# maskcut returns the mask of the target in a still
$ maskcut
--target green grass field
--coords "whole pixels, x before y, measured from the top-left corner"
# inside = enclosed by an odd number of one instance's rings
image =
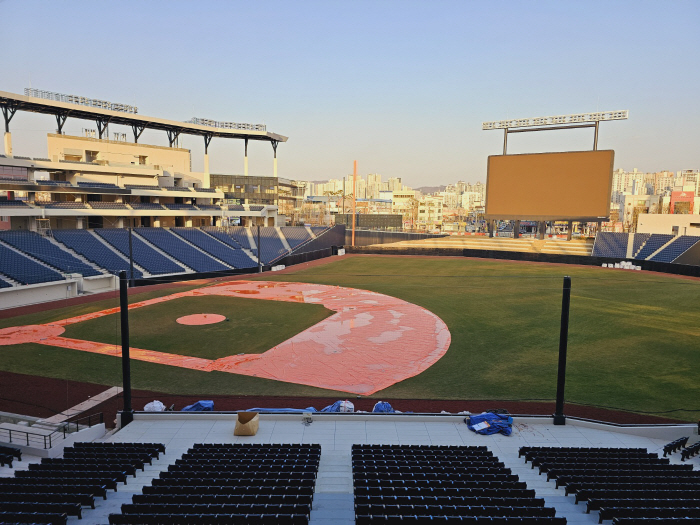
[[[564,274],[572,277],[572,288],[566,396],[568,402],[643,412],[661,412],[683,408],[667,415],[691,421],[700,417],[700,380],[700,312],[698,308],[700,281],[623,271],[481,260],[366,256],[339,258],[331,263],[285,274],[267,273],[260,279],[331,284],[366,289],[390,295],[421,305],[442,318],[451,330],[452,343],[446,355],[427,371],[375,394],[375,398],[550,400],[555,397],[562,282]],[[238,353],[261,352],[330,314],[323,307],[238,298],[209,297],[178,300],[131,311],[132,346],[211,358]],[[316,388],[230,374],[198,372],[136,361],[132,363],[134,388],[193,395],[224,394],[304,396],[346,395]],[[2,370],[111,385],[121,383],[121,363],[115,358],[32,344],[0,348]],[[115,315],[71,326],[65,335],[112,343],[118,341],[118,321]],[[116,300],[1,321],[0,327],[47,322],[116,305]],[[223,313],[232,321],[204,328],[197,334],[173,323],[176,317],[196,312]],[[174,292],[169,290],[133,296],[133,301]]]

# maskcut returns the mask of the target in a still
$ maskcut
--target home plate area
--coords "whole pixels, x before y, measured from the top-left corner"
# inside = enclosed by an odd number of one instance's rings
[[[290,302],[319,304],[336,313],[261,354],[240,354],[212,360],[137,348],[130,348],[130,355],[133,359],[203,371],[218,371],[251,376],[365,395],[369,395],[422,372],[438,361],[449,348],[451,337],[448,328],[440,318],[422,307],[390,296],[368,291],[343,287],[304,283],[261,281],[239,281],[224,283],[135,303],[129,306],[130,310],[180,298],[213,295]],[[114,345],[61,337],[63,326],[116,313],[119,309],[113,308],[48,324],[0,329],[0,344],[18,344],[30,342],[119,357],[121,353]],[[226,317],[213,313],[204,313],[177,318],[179,324],[197,326],[225,321]]]

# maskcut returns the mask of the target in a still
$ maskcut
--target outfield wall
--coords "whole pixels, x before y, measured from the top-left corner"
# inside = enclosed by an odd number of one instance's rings
[[[424,240],[422,239],[448,237],[448,234],[432,234],[424,233],[396,232],[372,230],[355,230],[355,246],[366,246],[376,244],[385,244],[406,241]],[[347,227],[345,237],[345,246],[352,246],[352,229]]]
[[[434,248],[426,249],[383,246],[373,247],[346,247],[346,253],[399,255],[414,256],[455,256],[501,260],[506,260],[594,266],[601,266],[605,264],[618,263],[622,261],[628,261],[644,270],[670,274],[700,277],[700,266],[696,265],[667,263],[632,259],[569,255],[522,252],[513,252],[501,250],[454,249]]]

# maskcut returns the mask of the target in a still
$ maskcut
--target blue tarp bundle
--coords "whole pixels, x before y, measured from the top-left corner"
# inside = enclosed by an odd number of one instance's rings
[[[387,402],[379,401],[381,402],[376,403],[373,409],[373,412],[378,413],[394,413],[395,411],[391,405]]]
[[[255,408],[247,409],[246,411],[256,412],[271,413],[314,413],[318,411],[313,407],[309,407],[305,409],[283,408]]]
[[[321,412],[354,412],[354,405],[350,402],[346,400],[339,400],[334,403],[322,409]]]
[[[472,415],[464,419],[469,429],[479,434],[486,435],[491,435],[499,432],[507,436],[511,434],[513,420],[509,415],[505,414],[483,413],[476,415]]]
[[[193,404],[185,407],[181,411],[213,411],[214,402],[210,400],[201,400]]]

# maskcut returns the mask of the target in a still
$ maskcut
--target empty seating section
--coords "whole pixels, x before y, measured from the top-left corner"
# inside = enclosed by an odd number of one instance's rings
[[[0,245],[0,273],[1,273],[22,284],[36,284],[38,283],[62,280],[65,278],[61,274],[36,262],[29,258],[24,256],[5,246]]]
[[[52,233],[54,238],[76,252],[80,254],[93,263],[116,275],[122,270],[130,271],[130,267],[129,262],[121,257],[109,247],[93,236],[91,232],[87,230],[54,230]],[[134,267],[134,276],[137,278],[143,278],[143,273]]]
[[[125,188],[130,189],[135,189],[156,190],[161,190],[161,187],[154,185],[145,185],[129,184],[125,184]]]
[[[197,210],[192,204],[174,203],[166,203],[162,205],[167,209],[172,210],[186,210],[197,211]]]
[[[122,203],[112,202],[102,202],[90,201],[89,204],[91,208],[96,209],[119,209],[124,210],[128,209],[126,205]]]
[[[195,523],[288,524],[308,524],[320,456],[320,445],[275,445],[197,444],[142,490],[142,494],[133,495],[131,504],[122,504],[120,514],[109,514],[109,523],[113,525],[154,523],[185,524]]]
[[[227,206],[229,210],[238,211],[245,211],[245,207],[243,205],[235,204],[231,204]]]
[[[172,228],[171,231],[218,259],[236,268],[253,268],[257,266],[256,261],[252,260],[243,250],[234,248],[230,245],[223,243],[197,228]]]
[[[311,239],[309,232],[305,228],[295,227],[282,227],[281,230],[288,243],[293,250],[302,243],[307,241]]]
[[[642,247],[640,251],[634,255],[634,258],[640,260],[644,260],[672,239],[674,237],[672,235],[662,234],[652,234],[646,242]]]
[[[673,441],[667,444],[663,448],[665,458],[669,454],[673,453],[686,447],[689,437],[690,436],[684,436]]]
[[[62,209],[88,209],[88,207],[85,203],[78,201],[60,201],[38,202],[37,200],[36,205],[42,205],[47,208]]]
[[[29,464],[27,470],[16,470],[13,478],[5,477],[0,478],[0,523],[37,523],[66,524],[69,516],[82,517],[83,506],[95,509],[95,497],[107,498],[107,489],[117,490],[119,482],[126,482],[127,476],[134,476],[137,468],[143,470],[145,459],[149,462],[166,450],[162,444],[106,443],[78,443],[73,447],[64,448],[64,458],[43,458],[40,463]]]
[[[700,518],[700,471],[695,471],[691,465],[671,464],[668,458],[661,458],[645,449],[615,448],[521,447],[520,456],[531,462],[533,468],[539,465],[540,473],[547,472],[547,480],[556,479],[556,487],[566,486],[566,494],[575,494],[575,503],[587,501],[586,512],[599,511],[599,523],[612,519],[614,524],[618,518],[633,518],[649,520],[648,523],[658,523],[657,519]],[[668,445],[670,451],[675,446],[673,442]]]
[[[8,208],[13,207],[25,207],[27,206],[26,202],[18,200],[0,200],[0,207],[4,207]]]
[[[135,210],[163,210],[165,209],[161,204],[157,203],[130,203],[131,208]]]
[[[633,249],[632,253],[634,257],[650,237],[650,234],[635,233],[633,239]]]
[[[683,235],[676,238],[672,243],[649,260],[663,262],[672,262],[682,254],[700,241],[700,237],[696,236]]]
[[[72,186],[71,182],[66,181],[46,180],[35,180],[36,184],[44,185],[59,186]]]
[[[600,232],[596,237],[594,246],[592,256],[603,257],[626,258],[628,239],[629,235],[627,233],[609,232]]]
[[[212,272],[228,270],[228,267],[205,254],[195,248],[176,235],[165,229],[157,228],[138,228],[134,231],[171,256],[197,272]]]
[[[206,233],[235,248],[251,249],[251,246],[248,237],[246,228],[238,226],[228,228],[206,227],[202,228]]]
[[[193,188],[195,192],[196,191],[199,192],[216,193],[218,189],[214,188]]]
[[[200,210],[214,210],[221,211],[221,207],[219,205],[213,204],[199,204],[199,203],[195,206]]]
[[[101,273],[64,250],[60,248],[47,239],[34,232],[27,231],[9,230],[10,231],[0,232],[0,240],[33,257],[42,261],[47,264],[64,272],[71,273],[79,273],[86,277],[100,275]]]
[[[112,189],[119,189],[119,186],[109,183],[102,183],[89,181],[87,182],[79,182],[77,183],[79,187],[99,188]]]
[[[273,227],[260,227],[260,245],[257,247],[261,254],[261,258],[264,264],[267,264],[273,262],[288,253],[288,251],[284,246],[279,236],[277,229]],[[253,232],[257,243],[257,232]]]
[[[53,241],[36,233],[23,230],[0,231],[0,248],[5,256],[0,257],[0,288],[12,286],[12,282],[2,281],[3,276],[25,285],[64,279],[61,273],[78,273],[87,277],[100,275],[105,271],[116,274],[123,270],[129,271],[129,230],[124,228],[98,228],[93,230],[80,229],[76,230],[60,229],[52,230]],[[132,235],[132,246],[135,265],[134,278],[144,278],[143,270],[155,275],[185,273],[191,270],[198,272],[214,272],[257,267],[257,249],[253,249],[249,240],[249,228],[241,227],[219,228],[215,227],[193,228],[135,228],[136,235]],[[260,228],[261,259],[266,264],[273,263],[288,253],[276,227]],[[284,227],[282,231],[289,244],[295,248],[311,238],[307,229],[302,227]],[[74,255],[78,254],[100,268],[95,268]],[[110,206],[125,206],[119,203],[92,203]],[[252,229],[252,234],[257,235],[257,229]]]
[[[323,226],[311,226],[310,228],[315,235],[317,236],[326,231],[329,230],[329,227]]]
[[[566,524],[565,518],[555,516],[555,509],[546,507],[543,499],[535,498],[535,491],[529,489],[485,447],[388,445],[352,445],[352,464],[356,523],[360,525],[409,521],[413,523],[464,521],[510,523]]]
[[[140,266],[152,274],[164,274],[181,273],[185,272],[185,268],[173,262],[149,246],[136,236],[132,236],[132,248],[134,261]],[[116,228],[114,229],[98,229],[94,231],[106,241],[127,257],[129,256],[129,230]]]
[[[264,208],[264,206],[260,206],[250,205],[249,208],[250,211],[262,211]]]

